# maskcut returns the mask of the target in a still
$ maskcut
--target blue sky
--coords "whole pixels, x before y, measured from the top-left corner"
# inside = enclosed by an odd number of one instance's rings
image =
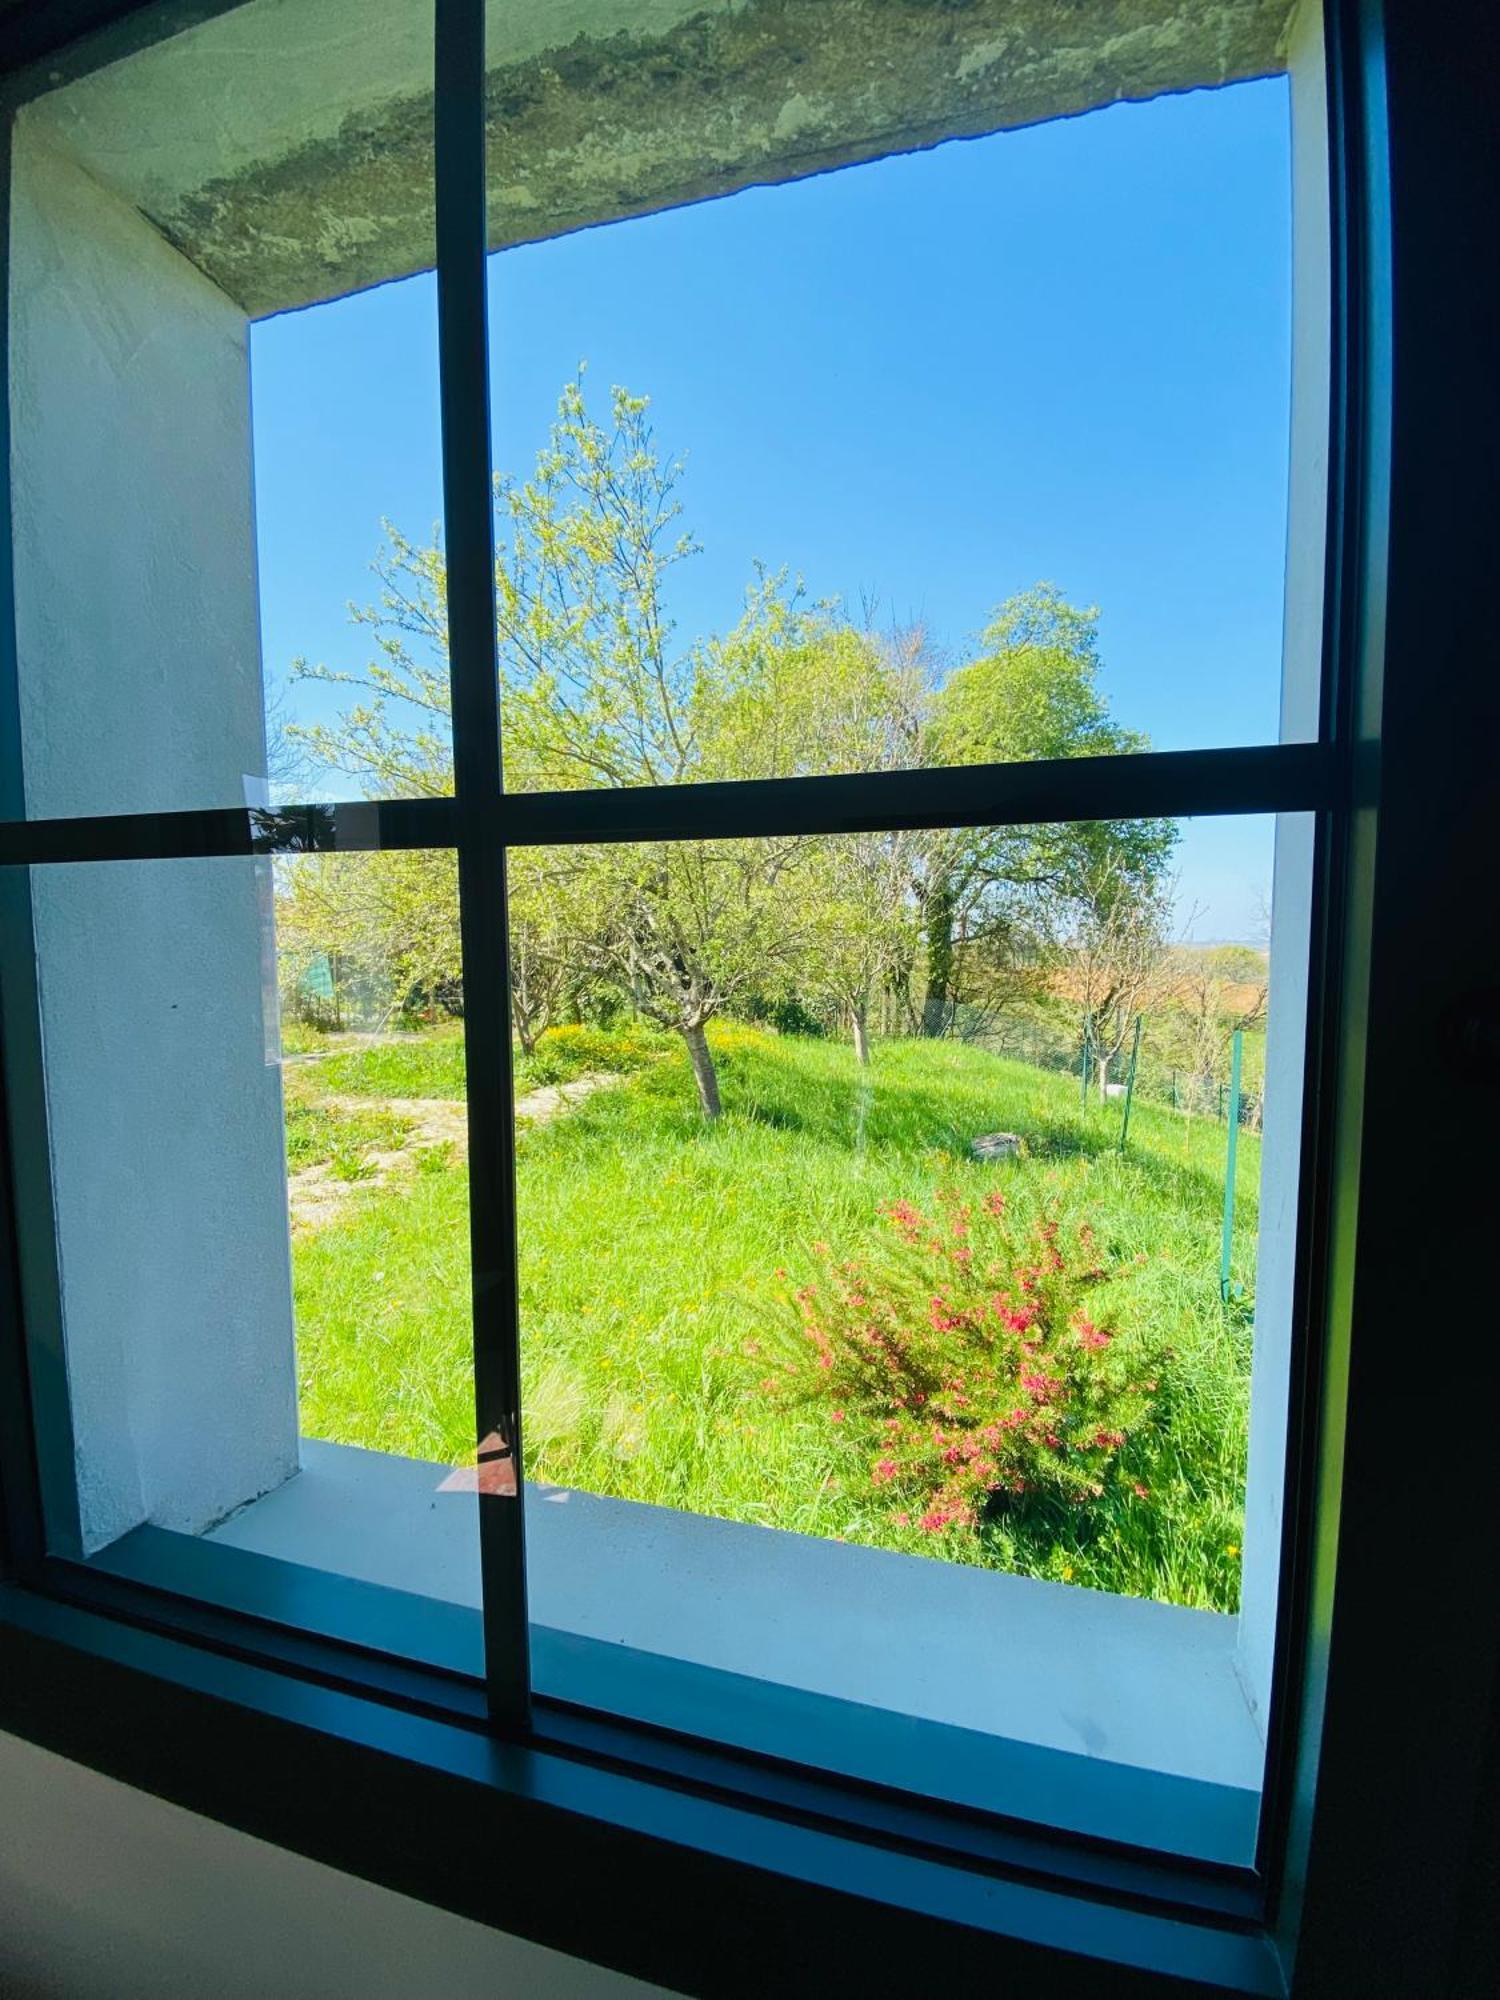
[[[1290,366],[1290,195],[1287,84],[1278,80],[1132,105],[588,232],[490,259],[494,463],[524,472],[545,435],[560,387],[582,361],[600,404],[614,382],[650,395],[661,447],[686,456],[685,515],[704,552],[679,571],[673,609],[685,634],[725,629],[737,616],[755,560],[801,573],[813,595],[876,602],[881,620],[920,621],[945,657],[960,660],[998,601],[1042,578],[1099,610],[1104,687],[1117,716],[1166,749],[1274,739],[1280,664]],[[274,677],[298,654],[356,669],[366,652],[344,606],[370,598],[381,515],[424,537],[441,515],[434,285],[425,276],[256,326],[252,354],[264,653]],[[1183,838],[1180,906],[1202,937],[1254,936],[1271,866],[1268,825],[1198,822]],[[300,713],[328,715],[327,697],[302,693]]]

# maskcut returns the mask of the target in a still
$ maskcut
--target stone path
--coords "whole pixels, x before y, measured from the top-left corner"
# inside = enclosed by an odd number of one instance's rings
[[[288,1196],[293,1234],[306,1235],[331,1223],[359,1190],[382,1187],[415,1169],[422,1154],[447,1145],[458,1160],[467,1156],[467,1107],[463,1101],[430,1098],[380,1097],[330,1093],[308,1100],[321,1107],[346,1115],[380,1112],[403,1120],[413,1128],[405,1144],[395,1150],[368,1148],[363,1157],[369,1172],[355,1181],[336,1176],[328,1162],[317,1162],[288,1177]],[[565,1110],[600,1089],[616,1086],[623,1078],[613,1073],[589,1072],[569,1082],[535,1089],[516,1101],[516,1120],[531,1129],[547,1124]]]

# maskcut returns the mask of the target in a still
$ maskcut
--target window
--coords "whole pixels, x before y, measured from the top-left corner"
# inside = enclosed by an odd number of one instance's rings
[[[1344,810],[1323,670],[1328,241],[1320,22],[1299,15],[1291,54],[1244,9],[1232,54],[1165,31],[1129,91],[1146,99],[1229,78],[1225,92],[1124,107],[1105,40],[1080,68],[1051,48],[1024,78],[961,9],[904,23],[900,64],[785,9],[749,63],[754,10],[724,8],[651,25],[493,21],[481,80],[477,9],[394,4],[355,30],[324,0],[248,4],[79,67],[16,116],[10,266],[19,769],[7,801],[5,1026],[44,1549],[64,1567],[443,1671],[504,1730],[578,1746],[606,1726],[865,1800],[1193,1863],[1231,1907],[1263,1857],[1262,1780],[1277,1713],[1287,1436],[1305,1301],[1304,1058],[1321,1031],[1320,940]],[[1284,428],[1203,433],[1218,323],[1193,347],[1194,247],[1223,235],[1177,187],[1109,269],[1073,279],[1025,208],[1222,147],[1226,178],[1253,101],[1296,222],[1246,244]],[[905,594],[929,564],[963,568],[962,508],[992,508],[1011,534],[1069,519],[1123,570],[1160,560],[1126,643],[1161,721],[1099,694],[1112,640],[1081,596],[1015,576],[962,634],[860,602],[852,557],[801,592],[790,542],[841,505],[903,546]],[[719,511],[752,589],[716,628],[675,592],[678,482],[655,408],[558,356],[644,270],[661,288],[627,333],[723,418]],[[910,366],[894,376],[866,279],[852,340],[817,307],[816,273],[896,227],[912,256],[937,217],[977,264],[972,393],[923,405],[923,355],[951,330],[952,297],[889,309]],[[438,532],[394,522],[359,653],[336,650],[337,578],[394,458]],[[1117,325],[1097,410],[1058,400],[1139,254],[1176,273],[1165,313],[1184,345],[1149,364],[1163,284]],[[1169,538],[1196,511],[1224,569],[1194,597]],[[1126,492],[1128,459],[1162,421],[1163,492]],[[784,302],[748,274],[781,232],[794,249]],[[1112,501],[1084,523],[1064,471],[1070,452]],[[689,301],[720,363],[671,351]],[[938,438],[932,492],[911,494],[914,451]],[[1058,490],[1016,496],[1013,468],[1045,465]],[[1136,380],[1162,400],[1108,432]],[[601,167],[596,115],[608,96],[618,157]],[[870,407],[823,425],[850,376]]]

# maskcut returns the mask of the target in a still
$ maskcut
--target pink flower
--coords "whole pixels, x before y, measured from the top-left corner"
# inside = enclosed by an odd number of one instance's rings
[[[1112,1337],[1109,1333],[1095,1326],[1085,1317],[1078,1322],[1077,1330],[1080,1343],[1086,1349],[1098,1351],[1108,1347]]]
[[[1138,1482],[1134,1482],[1132,1490],[1137,1498],[1144,1499],[1149,1498],[1149,1490],[1147,1486]]]
[[[877,1462],[872,1471],[872,1478],[875,1483],[887,1483],[896,1477],[898,1470],[897,1462],[889,1458],[883,1458]]]
[[[831,1413],[833,1422],[837,1423],[841,1423],[845,1421],[845,1413],[843,1409],[836,1409]]]

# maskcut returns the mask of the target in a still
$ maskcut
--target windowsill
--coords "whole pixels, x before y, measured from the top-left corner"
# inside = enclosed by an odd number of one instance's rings
[[[538,1692],[768,1754],[796,1757],[795,1742],[813,1746],[808,1760],[851,1775],[1116,1840],[1159,1846],[1234,1866],[1251,1861],[1264,1750],[1234,1667],[1235,1619],[568,1491],[528,1487],[528,1564]],[[205,1542],[476,1609],[480,1598],[475,1508],[467,1496],[438,1490],[449,1468],[305,1439],[302,1473],[210,1533]]]

